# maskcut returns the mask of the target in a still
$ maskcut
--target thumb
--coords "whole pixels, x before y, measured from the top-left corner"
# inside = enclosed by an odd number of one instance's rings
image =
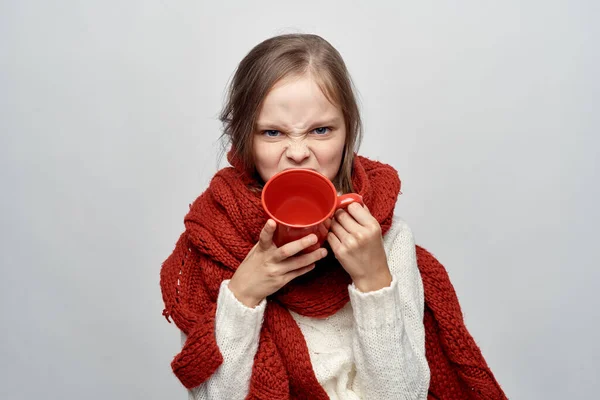
[[[273,235],[277,226],[275,220],[269,219],[266,223],[262,230],[260,234],[259,241],[259,248],[262,250],[266,250],[270,248],[273,244]]]

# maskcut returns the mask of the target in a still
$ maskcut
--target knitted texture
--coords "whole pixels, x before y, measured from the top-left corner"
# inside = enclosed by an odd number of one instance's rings
[[[182,350],[174,359],[171,365],[175,374],[186,388],[196,387],[209,378],[224,360],[215,341],[214,324],[217,300],[221,282],[230,278],[256,242],[267,218],[261,206],[260,193],[247,188],[252,179],[235,168],[225,168],[216,174],[209,187],[194,203],[184,221],[186,229],[179,239],[173,252],[163,264],[161,271],[161,287],[165,307],[163,314],[167,319],[172,318],[188,338]],[[253,366],[248,399],[328,399],[327,395],[315,377],[302,333],[288,310],[313,318],[323,318],[334,314],[349,301],[347,286],[352,280],[331,254],[318,263],[313,271],[293,281],[268,298],[258,349]],[[503,399],[504,395],[464,325],[457,299],[444,268],[425,250],[417,247],[418,263],[423,280],[425,295],[426,356],[431,370],[430,398],[449,399],[479,398],[484,399]],[[353,167],[352,183],[385,233],[390,227],[400,184],[396,171],[389,166],[356,155]]]
[[[456,293],[444,267],[433,255],[420,246],[417,246],[417,262],[423,283],[425,300],[425,311],[424,315],[426,355],[430,369],[431,378],[428,399],[507,399],[484,359],[478,347],[466,328]]]
[[[322,319],[307,317],[291,312],[302,332],[308,348],[315,376],[331,399],[425,399],[429,387],[430,373],[425,354],[424,297],[421,277],[417,265],[414,239],[410,227],[401,219],[394,215],[391,229],[382,237],[390,271],[393,277],[390,286],[364,293],[359,291],[353,284],[348,287],[350,302],[332,316]],[[249,308],[238,301],[228,288],[229,281],[224,281],[220,289],[215,320],[215,334],[224,362],[206,382],[192,390],[190,399],[217,399],[244,400],[248,394],[253,363],[258,347],[260,333],[267,301],[262,301],[254,308]],[[188,338],[182,333],[182,347]]]

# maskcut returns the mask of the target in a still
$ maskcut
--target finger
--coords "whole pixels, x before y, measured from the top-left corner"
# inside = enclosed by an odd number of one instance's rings
[[[293,270],[285,274],[285,280],[286,284],[290,282],[292,280],[300,276],[309,272],[315,268],[315,264],[314,263],[299,269]]]
[[[325,257],[327,254],[327,250],[323,248],[320,248],[307,254],[300,255],[296,257],[288,259],[285,263],[283,267],[285,273],[302,268],[306,266],[314,263]]]
[[[344,242],[348,240],[348,239],[351,235],[337,220],[333,220],[331,226],[330,231],[334,233],[341,242]]]
[[[358,231],[362,228],[361,226],[354,218],[350,213],[344,210],[338,210],[335,214],[336,220],[343,226],[346,231],[350,233],[354,233]]]
[[[327,219],[317,227],[317,232],[314,232],[320,237],[326,237],[326,236],[330,229],[331,225],[331,220],[329,219]]]
[[[358,203],[351,203],[347,208],[347,212],[353,217],[356,222],[362,226],[367,226],[373,222],[374,218],[370,213],[366,206],[362,206]]]
[[[286,244],[282,246],[276,251],[274,259],[277,263],[290,257],[295,255],[301,251],[313,245],[317,242],[317,236],[314,234],[310,234],[310,235],[292,242]]]
[[[340,241],[334,233],[330,232],[329,231],[327,238],[328,243],[329,243],[331,248],[334,253],[337,253],[338,250],[341,245],[341,243]]]
[[[269,219],[266,223],[261,232],[259,238],[259,246],[262,250],[266,250],[270,248],[273,244],[273,235],[276,229],[276,225],[275,220]]]

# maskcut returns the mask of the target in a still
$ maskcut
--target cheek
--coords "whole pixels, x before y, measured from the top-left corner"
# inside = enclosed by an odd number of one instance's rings
[[[279,146],[272,145],[268,146],[257,146],[255,149],[255,156],[257,165],[261,165],[265,167],[271,167],[278,164],[281,157],[282,152]]]
[[[319,163],[322,170],[328,178],[332,180],[336,177],[339,170],[341,160],[343,155],[344,147],[344,143],[337,143],[334,145],[326,145],[325,147],[318,149],[318,153],[316,155]]]
[[[265,162],[268,158],[268,149],[264,144],[257,140],[255,140],[253,146],[253,153],[256,165],[261,165],[265,163]]]
[[[329,148],[324,154],[323,152],[323,161],[327,163],[327,167],[331,168],[332,167],[337,166],[336,164],[340,161],[342,157],[342,153],[343,149],[333,149]]]
[[[267,145],[259,143],[254,146],[255,165],[258,172],[262,179],[266,181],[277,172],[282,151],[278,147],[271,144]]]
[[[331,153],[330,157],[334,160],[338,162],[342,159],[345,148],[345,135],[333,145],[330,149],[331,149]]]

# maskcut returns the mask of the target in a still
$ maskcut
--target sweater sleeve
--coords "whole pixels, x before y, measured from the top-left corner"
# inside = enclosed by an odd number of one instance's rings
[[[357,385],[366,399],[426,399],[430,380],[430,372],[425,355],[424,300],[423,286],[417,265],[415,245],[411,230],[402,220],[398,219],[385,242],[389,244],[386,248],[390,270],[393,278],[390,286],[373,292],[362,293],[353,284],[348,288],[354,316],[353,341],[353,349],[355,357]]]
[[[200,385],[188,391],[189,400],[238,399],[243,400],[248,395],[254,358],[258,348],[260,332],[266,305],[266,299],[254,308],[249,308],[238,301],[228,287],[229,279],[222,282],[218,296],[215,320],[215,329],[216,341],[223,358],[223,362],[215,372],[205,381]],[[182,331],[182,346],[188,338]]]

